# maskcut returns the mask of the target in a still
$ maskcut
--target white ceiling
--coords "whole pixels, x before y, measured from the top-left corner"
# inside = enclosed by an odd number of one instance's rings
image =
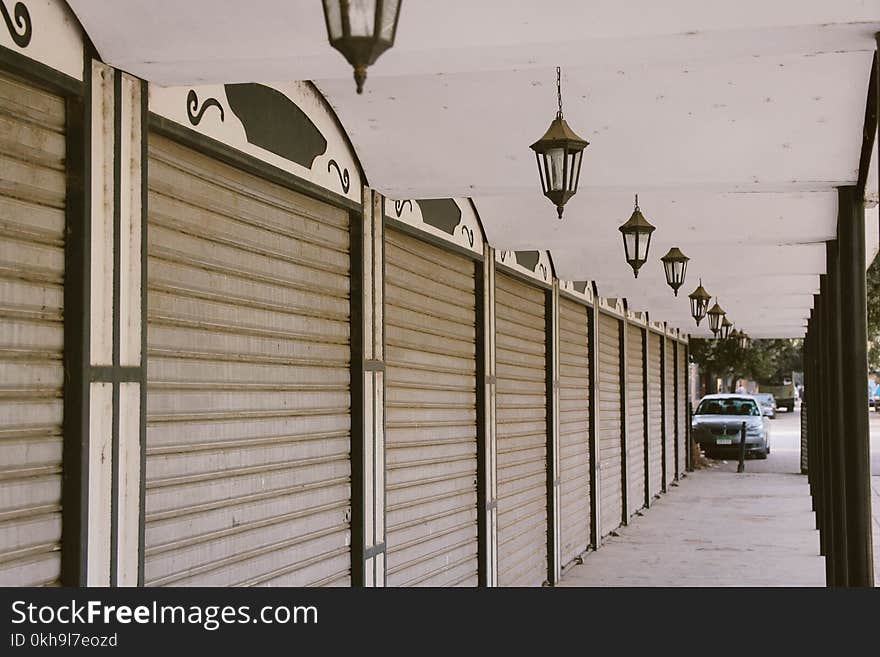
[[[600,295],[626,297],[629,307],[697,335],[706,335],[706,322],[697,330],[689,316],[686,296],[701,278],[735,323],[755,337],[801,336],[825,262],[824,241],[836,236],[837,186],[856,182],[870,68],[880,23],[880,0],[743,0],[727,3],[686,0],[620,2],[616,0],[403,0],[397,43],[369,71],[364,96],[356,96],[349,66],[328,44],[318,0],[253,0],[246,2],[147,0],[70,0],[71,4],[104,60],[156,83],[172,85],[212,82],[314,80],[336,110],[359,155],[371,185],[394,198],[473,196],[491,243],[499,248],[550,249],[559,277],[596,280]],[[572,128],[591,142],[585,154],[580,189],[558,221],[551,203],[541,196],[531,143],[543,133],[555,113],[555,65],[562,65],[565,114]],[[624,260],[618,226],[628,218],[636,191],[645,216],[656,226],[650,259],[636,281]],[[665,284],[658,258],[675,244],[691,257],[686,283],[676,299]],[[869,213],[869,252],[875,252],[878,239],[877,212]]]

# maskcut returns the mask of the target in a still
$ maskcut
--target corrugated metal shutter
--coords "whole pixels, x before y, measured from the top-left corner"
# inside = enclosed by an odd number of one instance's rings
[[[161,137],[150,134],[149,163],[148,420],[146,478],[146,549],[145,578],[147,585],[347,585],[350,581],[350,422],[349,223],[347,213],[225,165]]]
[[[649,364],[648,375],[649,433],[649,494],[651,498],[661,492],[662,486],[662,411],[661,388],[661,361],[662,337],[649,331],[648,336],[648,360]]]
[[[478,565],[477,512],[476,346],[475,341],[475,274],[473,262],[398,232],[386,232],[386,461],[387,585],[392,586],[424,585],[429,586],[476,586]]]
[[[599,487],[601,536],[605,536],[619,526],[622,521],[622,459],[621,420],[621,381],[620,320],[600,312],[599,319],[599,382],[598,387],[600,483]]]
[[[590,543],[590,449],[589,441],[590,407],[590,373],[588,308],[562,297],[560,303],[559,338],[559,440],[561,495],[561,562],[564,566],[585,551]]]
[[[539,586],[547,580],[546,389],[545,326],[545,291],[499,273],[496,278],[497,473],[498,485],[497,513],[498,529],[498,581],[501,586]]]
[[[678,411],[678,471],[680,475],[686,472],[686,446],[687,434],[686,430],[687,420],[687,411],[686,407],[687,401],[686,371],[687,365],[684,345],[679,343],[677,347],[678,349],[678,370],[677,374],[678,386],[678,398],[676,402]]]
[[[64,241],[66,186],[65,161],[65,105],[62,99],[5,76],[0,76],[0,439],[0,586],[36,586],[60,583],[62,478]]]
[[[644,392],[643,346],[642,342],[643,330],[636,325],[627,325],[627,394],[626,405],[628,424],[627,442],[629,498],[627,508],[629,513],[633,514],[645,505],[645,484],[644,411],[645,407]]]
[[[667,338],[666,343],[665,372],[665,395],[666,453],[666,479],[667,485],[673,481],[675,470],[675,423],[674,410],[675,406],[674,371],[674,345],[672,340]]]

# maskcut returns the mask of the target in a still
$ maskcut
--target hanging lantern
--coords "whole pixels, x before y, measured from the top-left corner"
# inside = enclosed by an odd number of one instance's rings
[[[709,320],[709,325],[712,332],[716,337],[721,329],[722,321],[725,314],[725,311],[721,308],[716,299],[716,303],[714,305],[707,313]]]
[[[638,269],[646,262],[650,246],[651,235],[655,229],[643,216],[638,205],[638,196],[636,193],[634,211],[629,219],[619,229],[623,236],[626,259],[634,271],[634,277],[638,278]]]
[[[740,348],[744,350],[750,347],[751,339],[745,332],[741,331],[738,337],[738,343]]]
[[[558,108],[557,115],[544,135],[529,148],[535,151],[543,194],[556,205],[559,219],[562,218],[564,205],[577,191],[579,180],[583,150],[590,144],[572,131],[563,117],[561,91],[561,69],[557,67],[557,86]]]
[[[726,313],[722,321],[720,332],[720,337],[725,340],[729,338],[731,334],[731,330],[734,324],[727,319]]]
[[[687,265],[689,258],[682,253],[677,247],[672,247],[662,259],[667,283],[673,290],[676,297],[679,290],[685,279]]]
[[[339,51],[353,67],[358,94],[362,93],[367,67],[373,64],[381,54],[393,46],[398,22],[401,0],[323,0],[324,15],[329,39],[331,46]]]
[[[689,295],[691,306],[691,314],[698,326],[707,313],[708,305],[711,297],[703,287],[700,278],[699,286],[694,292]]]

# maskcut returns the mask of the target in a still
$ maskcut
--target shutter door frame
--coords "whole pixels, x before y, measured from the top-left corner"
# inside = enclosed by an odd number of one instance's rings
[[[234,187],[237,182],[244,186],[238,192],[247,191],[253,198],[244,199],[237,195],[233,188],[223,188],[243,205],[245,200],[252,203],[272,202],[272,194],[277,194],[283,207],[273,206],[272,211],[261,210],[259,218],[254,214],[245,218],[243,209],[229,216],[227,206],[218,214],[228,233],[225,237],[211,236],[223,244],[211,248],[209,257],[219,261],[223,249],[248,247],[255,250],[248,257],[253,260],[254,270],[260,276],[252,282],[241,272],[245,290],[249,284],[256,291],[260,284],[291,286],[285,293],[303,295],[300,305],[278,304],[276,298],[271,301],[275,306],[260,310],[269,319],[273,313],[286,313],[302,318],[302,335],[287,334],[280,330],[274,332],[266,327],[267,322],[260,322],[259,337],[254,333],[255,349],[261,340],[266,344],[272,340],[289,340],[289,347],[300,354],[261,361],[260,370],[268,372],[271,368],[291,365],[291,357],[305,367],[309,361],[315,366],[326,356],[338,374],[328,377],[313,373],[321,383],[312,392],[291,390],[289,395],[315,395],[315,402],[300,398],[305,422],[317,425],[304,433],[302,444],[306,451],[314,449],[309,444],[314,437],[323,447],[320,455],[303,453],[288,462],[292,467],[317,468],[309,485],[291,492],[288,497],[302,493],[313,496],[306,502],[313,513],[305,514],[302,510],[303,500],[299,500],[289,511],[282,514],[278,523],[268,516],[262,519],[255,516],[244,523],[239,516],[238,525],[233,525],[232,533],[242,535],[241,541],[247,541],[242,525],[255,530],[280,523],[292,523],[288,531],[276,530],[286,537],[279,543],[273,539],[265,545],[239,546],[232,551],[238,559],[243,551],[257,560],[263,559],[259,572],[245,568],[237,572],[232,569],[225,572],[239,584],[258,584],[274,580],[282,582],[290,581],[283,578],[300,570],[313,569],[311,574],[302,576],[307,580],[297,584],[338,584],[350,581],[357,564],[352,563],[353,551],[350,540],[346,539],[356,529],[351,522],[354,500],[352,494],[354,461],[352,451],[359,429],[353,426],[353,419],[358,412],[356,407],[362,402],[354,398],[356,388],[352,383],[352,373],[357,369],[352,359],[359,358],[360,345],[352,345],[353,312],[358,308],[360,301],[352,298],[351,291],[360,286],[353,278],[360,264],[356,259],[354,235],[360,232],[355,230],[352,209],[339,203],[332,203],[300,185],[285,175],[282,182],[276,177],[263,175],[263,168],[246,158],[236,158],[229,148],[206,148],[195,138],[181,138],[177,131],[152,118],[148,149],[161,148],[161,143],[165,142],[165,148],[181,153],[187,173],[192,173],[194,160],[229,177],[228,183]],[[193,570],[169,572],[152,577],[147,576],[148,584],[188,582],[187,577],[223,573],[221,558],[221,569],[212,561],[206,561]],[[277,231],[276,240],[269,245],[263,246],[254,241],[250,246],[240,241],[230,240],[237,231]],[[317,424],[321,424],[320,416],[315,413],[324,390],[333,403],[324,409],[326,418],[338,418],[328,422],[329,431],[318,431]],[[307,297],[326,293],[339,301],[329,304],[337,310],[323,310],[317,300],[310,306]],[[143,248],[150,250],[157,229],[153,224],[154,213],[159,211],[152,201],[149,206],[150,225],[148,232],[148,242]],[[268,267],[278,266],[281,261],[290,266],[289,279],[279,278]],[[342,284],[338,289],[321,279],[319,272],[331,270]],[[248,472],[258,473],[259,463],[247,465],[247,455],[243,448],[239,457],[244,465],[242,471],[246,478]],[[308,356],[296,342],[301,339],[308,343],[310,335],[320,337]],[[290,228],[293,218],[301,222],[309,222],[312,229],[308,234]],[[233,353],[240,353],[242,349],[231,344],[224,349],[218,349],[216,354],[221,360]],[[161,521],[167,516],[173,523],[173,509],[160,510],[154,514],[153,521]],[[275,566],[280,549],[288,549],[289,559],[280,568]],[[213,301],[217,306],[215,312],[219,313],[223,303],[232,303],[233,297],[223,295]],[[158,540],[159,554],[175,542],[169,538]],[[336,322],[339,335],[327,327],[317,329],[323,321]],[[288,240],[297,248],[279,251],[277,244]],[[150,190],[153,191],[154,156],[150,153]],[[280,455],[271,448],[262,454],[266,460],[271,460]],[[275,412],[268,408],[263,410],[255,408],[254,422],[262,414]],[[341,406],[337,407],[334,394],[341,400],[347,398],[344,414]],[[313,258],[313,252],[320,248],[326,249],[323,258]],[[230,507],[245,503],[243,497],[224,498],[235,501]],[[300,255],[302,244],[308,244],[310,256]],[[252,302],[259,306],[256,297],[249,299],[244,295],[241,301],[247,304]],[[295,529],[299,521],[306,525],[316,524],[310,529]],[[259,390],[258,384],[244,397],[258,399],[253,393]],[[185,547],[188,541],[198,544],[197,535],[187,539],[181,539]],[[220,472],[225,472],[222,453],[218,457]],[[268,477],[277,484],[282,470]],[[237,335],[233,332],[223,341],[234,342]],[[265,389],[274,393],[278,384],[273,383]],[[272,219],[285,219],[285,224],[272,224]],[[148,365],[151,369],[156,365],[155,358],[149,358]],[[258,514],[263,512],[254,507],[246,511]],[[217,197],[205,196],[212,203],[217,203]],[[183,246],[184,240],[174,245],[178,250]],[[330,428],[337,420],[341,423],[338,428]],[[269,464],[283,469],[282,462]],[[146,522],[150,522],[150,511],[146,510]],[[149,309],[153,314],[155,303],[149,303]],[[317,553],[310,556],[306,553],[313,548]],[[299,411],[293,408],[287,411],[296,415]],[[259,274],[259,266],[264,266],[266,270]],[[145,487],[149,493],[150,482],[146,482]],[[217,444],[218,451],[222,451],[223,445]],[[318,286],[310,279],[318,278]],[[332,258],[329,254],[334,251],[338,254]],[[150,266],[150,274],[154,273],[154,267]],[[146,563],[143,568],[146,574],[148,567]],[[287,489],[275,487],[278,492]],[[327,575],[322,575],[324,569],[328,569]],[[212,210],[216,215],[220,207]],[[255,451],[253,459],[259,460]],[[147,413],[152,412],[148,403]],[[293,444],[300,444],[298,437]],[[325,494],[327,501],[320,501]],[[186,160],[187,154],[194,159]],[[151,390],[147,388],[148,400]],[[147,451],[151,446],[147,440]],[[301,376],[294,376],[298,382]],[[211,500],[205,500],[210,507]],[[330,492],[331,487],[338,492]],[[263,491],[261,496],[269,496]],[[146,472],[149,477],[149,464]],[[145,534],[151,529],[147,526]],[[228,564],[233,566],[234,559]],[[318,364],[316,370],[322,367]]]
[[[479,568],[477,495],[478,464],[477,369],[478,346],[477,323],[477,268],[473,260],[402,232],[385,228],[385,280],[386,444],[386,585],[477,585]],[[416,382],[405,380],[408,362],[395,363],[394,356],[397,350],[416,359],[426,355],[446,340],[452,351],[440,355],[451,360],[461,358],[454,350],[467,344],[471,348],[469,372],[433,372],[451,386],[460,385],[457,378],[470,378],[470,439],[456,438],[454,443],[470,446],[461,454],[432,454],[438,449],[443,453],[451,448],[426,441],[424,458],[410,454],[419,447],[395,440],[395,431],[415,421],[420,425],[409,429],[414,432],[432,429],[440,434],[447,418],[432,426],[430,420],[407,419],[397,428],[396,414],[407,415],[411,412],[397,396],[405,396]],[[428,278],[431,272],[416,272],[418,268],[439,268],[450,265],[469,267],[465,278],[470,281],[470,343],[456,335],[437,336],[434,325],[423,334],[429,337],[424,345],[408,341],[417,330],[411,326],[401,327],[422,296],[436,300],[429,292],[446,296],[442,301],[431,301],[431,311],[453,303],[451,297],[456,291],[462,295],[468,290],[451,288],[460,284],[446,279],[447,273],[436,269],[436,278]],[[450,474],[445,472],[426,477],[410,474],[424,468],[435,470],[454,469],[454,479],[472,482],[445,492],[434,492]],[[452,316],[463,307],[456,307],[453,312],[433,316],[436,323],[459,329],[463,320]],[[396,268],[414,274],[410,280],[419,290],[407,289],[394,281]],[[444,508],[432,514],[424,508],[463,496],[452,510]],[[397,548],[394,544],[399,535],[403,543],[401,563],[397,559]],[[412,497],[413,490],[428,489],[428,497]],[[461,270],[451,270],[449,279],[460,279]],[[396,520],[408,510],[417,515]],[[469,464],[468,472],[457,471],[464,464]],[[447,528],[451,517],[459,523]],[[407,499],[395,504],[398,494]],[[427,543],[431,547],[426,551],[421,547]],[[438,526],[429,526],[428,519]]]
[[[547,290],[499,267],[496,276],[496,418],[497,448],[498,586],[541,586],[548,580],[550,558],[548,542],[550,516],[548,506],[548,425],[549,405],[547,393],[548,350],[547,339]],[[543,409],[543,416],[521,418],[523,422],[537,423],[536,429],[519,432],[504,430],[503,425],[517,423],[516,404],[505,407],[509,397],[541,397],[543,404],[529,406],[523,411]],[[535,365],[529,366],[513,357],[505,363],[505,353],[523,355],[510,345],[517,343],[541,344],[541,354],[531,354]],[[532,471],[527,468],[532,459],[518,460],[512,455],[519,451],[540,452],[541,469]],[[529,341],[503,330],[504,325],[523,328],[536,335],[536,340]],[[535,311],[527,314],[532,324],[514,321],[512,311],[520,313],[531,305]],[[505,493],[516,482],[532,478],[541,478],[535,483],[530,483],[524,488]],[[516,380],[528,382],[533,392],[507,388]],[[524,496],[533,508],[523,517],[529,506],[522,506],[510,499]],[[504,538],[508,526],[517,527],[518,534]],[[503,374],[509,368],[520,368],[527,373]],[[518,527],[529,519],[532,523],[523,530]],[[524,563],[529,565],[517,573]],[[509,500],[514,506],[506,508]],[[504,308],[511,314],[505,316]]]
[[[627,436],[628,484],[629,499],[626,512],[631,516],[644,507],[646,494],[645,481],[646,468],[645,463],[645,419],[646,401],[644,394],[643,330],[641,326],[627,322],[625,326],[627,333],[627,398],[625,406],[627,411],[628,432]]]
[[[667,335],[664,339],[665,348],[664,359],[664,407],[665,413],[664,417],[665,441],[665,473],[667,490],[672,483],[678,478],[675,470],[676,454],[676,448],[675,437],[676,433],[675,418],[675,360],[674,341]]]
[[[617,316],[599,312],[599,377],[598,392],[600,399],[598,403],[599,425],[598,438],[600,474],[599,493],[600,534],[603,538],[623,524],[624,468],[626,463],[622,453],[624,443],[623,432],[623,384],[622,320]],[[615,328],[612,336],[608,337],[611,321]],[[616,354],[616,363],[607,362]],[[608,409],[603,409],[603,405],[608,405]]]
[[[559,383],[560,407],[559,413],[561,502],[561,525],[560,529],[561,563],[564,568],[587,550],[591,543],[592,486],[591,475],[591,378],[592,357],[590,340],[592,319],[592,308],[560,295]],[[583,341],[582,360],[578,360],[578,342],[573,341],[573,337]],[[583,327],[582,335],[573,331],[579,322]],[[584,369],[580,377],[574,372],[579,368]],[[582,412],[582,418],[577,412],[578,407]]]
[[[649,495],[652,500],[663,491],[663,452],[662,389],[662,335],[648,329],[647,336],[648,370],[649,440]]]

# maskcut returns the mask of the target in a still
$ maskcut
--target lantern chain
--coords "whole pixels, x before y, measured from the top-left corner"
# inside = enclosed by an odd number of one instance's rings
[[[561,68],[556,66],[557,82],[558,111],[557,117],[561,120],[563,117],[562,101],[561,90]]]

